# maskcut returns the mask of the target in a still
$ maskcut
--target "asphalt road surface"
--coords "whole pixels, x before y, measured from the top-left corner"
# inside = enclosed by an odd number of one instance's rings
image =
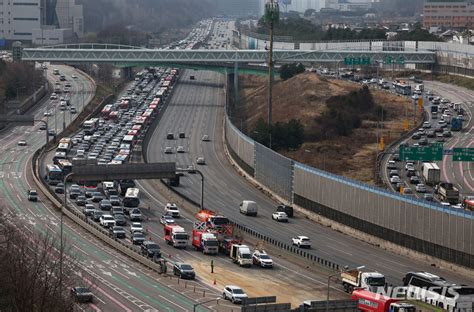
[[[224,154],[222,121],[224,114],[224,77],[218,73],[199,71],[185,71],[175,89],[173,97],[152,137],[147,154],[149,162],[168,161],[176,161],[178,167],[186,167],[192,164],[202,171],[205,177],[205,187],[204,206],[227,216],[281,242],[290,243],[292,236],[305,235],[311,238],[313,247],[309,252],[342,265],[356,266],[365,265],[367,270],[376,270],[386,275],[388,283],[400,285],[403,276],[410,270],[423,270],[438,274],[457,283],[474,284],[472,277],[462,276],[446,270],[431,267],[429,263],[414,260],[394,254],[335,231],[311,221],[298,214],[287,225],[270,220],[277,204],[249,184],[245,179],[238,175],[228,162]],[[181,178],[181,185],[175,189],[198,203],[200,199],[200,177],[189,174]],[[240,215],[238,207],[242,200],[255,200],[260,208],[258,217],[248,217]],[[170,132],[174,133],[185,132],[186,139],[166,140],[166,134]],[[207,164],[201,167],[195,164],[196,157],[204,157]],[[202,142],[201,137],[208,133],[211,142]],[[186,152],[181,154],[176,153],[177,146],[183,146]],[[173,147],[173,154],[164,154],[165,147]],[[189,75],[194,75],[197,79],[189,80]]]

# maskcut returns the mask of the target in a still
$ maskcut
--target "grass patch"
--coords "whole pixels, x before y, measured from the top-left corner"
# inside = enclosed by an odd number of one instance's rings
[[[432,78],[437,81],[445,83],[451,84],[469,89],[470,90],[474,90],[474,79],[466,77],[453,75],[433,75]],[[431,75],[428,76],[431,77]]]

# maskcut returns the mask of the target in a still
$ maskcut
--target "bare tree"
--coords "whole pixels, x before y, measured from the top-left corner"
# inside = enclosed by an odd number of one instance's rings
[[[0,311],[73,311],[74,302],[68,293],[69,287],[77,284],[78,274],[78,267],[77,262],[68,247],[64,244],[63,256],[62,283],[60,277],[60,267],[61,259],[59,249],[59,240],[52,232],[32,232],[30,228],[13,217],[0,213]]]

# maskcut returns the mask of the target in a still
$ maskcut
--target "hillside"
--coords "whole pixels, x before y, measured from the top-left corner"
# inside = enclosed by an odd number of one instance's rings
[[[349,136],[338,136],[328,139],[320,139],[320,126],[317,119],[326,108],[326,101],[334,96],[345,95],[352,91],[359,90],[362,85],[346,81],[334,80],[328,80],[311,73],[303,73],[288,80],[277,82],[274,88],[273,105],[273,122],[284,122],[294,118],[301,121],[305,130],[305,143],[296,151],[278,151],[297,161],[337,174],[368,183],[374,184],[374,169],[377,152],[377,137],[382,135],[386,145],[400,137],[405,117],[405,109],[407,105],[409,119],[413,126],[413,103],[401,97],[376,89],[370,89],[375,104],[383,106],[383,129],[377,129],[382,114],[376,120],[364,119],[360,128],[355,129]],[[236,110],[237,117],[247,121],[245,129],[253,129],[259,117],[267,118],[267,94],[266,81],[264,77],[247,75],[240,77],[240,105]]]

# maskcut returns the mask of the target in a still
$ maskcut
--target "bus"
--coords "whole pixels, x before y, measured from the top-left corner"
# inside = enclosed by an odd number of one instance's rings
[[[56,185],[61,182],[62,182],[63,176],[63,174],[61,170],[57,165],[49,164],[46,167],[46,179],[49,185]]]
[[[403,283],[407,288],[406,293],[407,299],[411,299],[418,300],[448,311],[451,312],[472,312],[474,299],[474,287],[452,284],[448,282],[443,278],[427,272],[408,272],[403,279]]]
[[[411,87],[412,86],[401,83],[397,83],[396,85],[395,83],[395,90],[397,94],[406,95],[411,95]]]
[[[56,151],[57,152],[62,152],[67,153],[69,150],[69,145],[65,143],[59,143],[57,148]]]
[[[58,159],[58,166],[62,171],[64,176],[72,172],[72,163],[68,160],[64,159],[60,159],[59,161]]]
[[[59,151],[55,152],[55,153],[53,157],[53,162],[54,164],[58,164],[58,161],[61,160],[65,160],[66,158],[66,153],[64,152]]]
[[[124,207],[138,207],[140,201],[138,197],[139,195],[139,189],[137,188],[128,188],[126,191],[125,198],[124,196],[123,203]]]

